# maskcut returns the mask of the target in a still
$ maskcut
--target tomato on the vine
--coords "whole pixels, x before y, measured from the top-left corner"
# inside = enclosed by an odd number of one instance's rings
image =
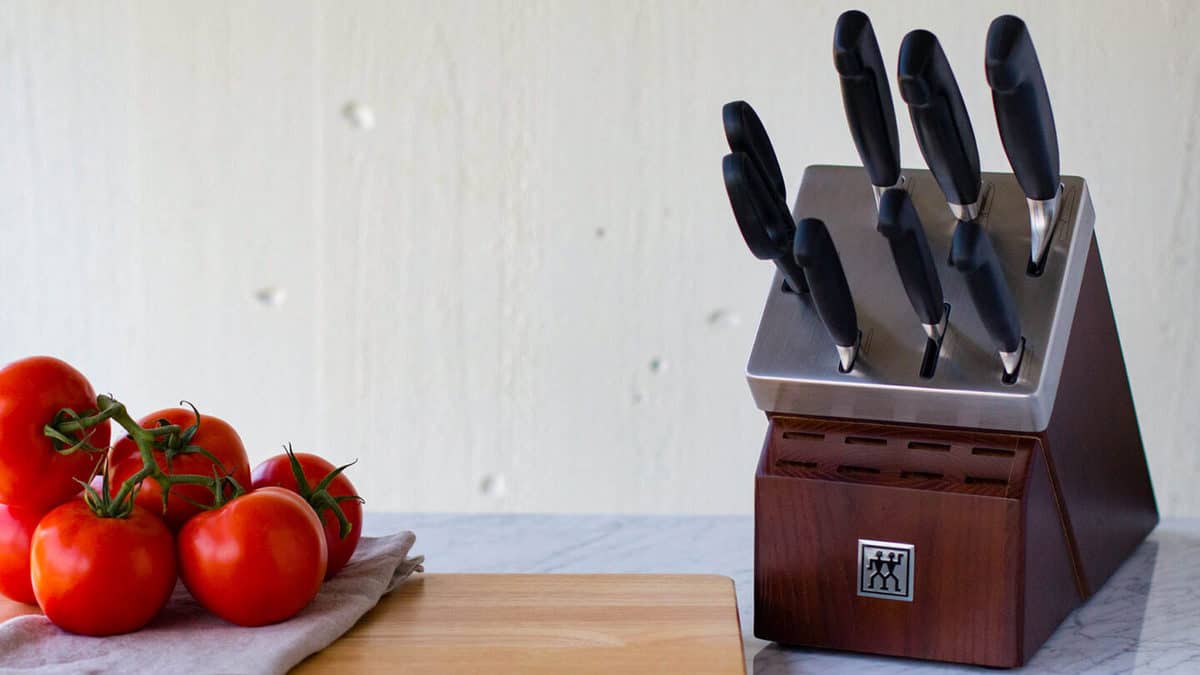
[[[45,511],[78,493],[81,486],[75,481],[88,479],[98,459],[87,447],[79,447],[66,454],[44,432],[46,426],[57,421],[60,410],[69,409],[81,416],[96,410],[96,395],[86,378],[65,362],[48,356],[35,356],[16,361],[0,369],[0,503]],[[66,436],[77,442],[83,439],[93,448],[106,448],[110,440],[109,423],[104,421],[87,430],[74,432]]]
[[[149,623],[166,603],[176,583],[177,573],[174,543],[171,533],[158,516],[136,505],[126,517],[100,517],[81,499],[58,507],[43,517],[33,534],[30,563],[33,592],[44,613],[53,623],[70,632],[93,636],[113,635],[134,631]]]
[[[33,534],[43,514],[38,510],[0,504],[0,594],[16,601],[31,605],[36,603],[30,579],[30,545]]]
[[[217,509],[201,513],[187,522],[178,534],[178,553],[182,579],[193,596],[210,611],[229,622],[245,626],[257,626],[280,622],[293,616],[309,604],[318,592],[327,568],[327,555],[321,523],[312,509],[299,495],[281,488],[266,487],[235,498]]]
[[[226,421],[211,415],[200,413],[197,426],[197,412],[182,408],[170,408],[147,415],[137,422],[140,426],[152,429],[162,423],[179,426],[183,430],[181,434],[166,438],[168,450],[154,450],[155,459],[164,472],[171,475],[191,474],[205,476],[214,476],[214,457],[222,466],[217,468],[218,474],[231,476],[242,486],[248,488],[250,481],[249,459],[239,435]],[[180,485],[170,488],[165,514],[162,505],[162,494],[158,483],[153,480],[144,480],[137,494],[136,503],[157,514],[161,514],[169,527],[176,531],[191,517],[203,510],[200,506],[213,504],[213,493],[208,487],[201,485]],[[143,465],[136,443],[126,435],[113,446],[110,484],[114,491],[126,480],[140,471]]]
[[[328,565],[325,578],[329,579],[336,575],[349,561],[358,545],[362,528],[362,500],[358,497],[353,485],[343,472],[346,467],[337,467],[321,457],[306,453],[293,453],[289,446],[286,453],[269,458],[255,468],[252,474],[252,484],[254,489],[270,486],[282,487],[303,497],[321,518],[328,552]],[[345,518],[344,522],[339,518],[335,509],[340,509]],[[296,474],[298,468],[302,472],[303,482]]]

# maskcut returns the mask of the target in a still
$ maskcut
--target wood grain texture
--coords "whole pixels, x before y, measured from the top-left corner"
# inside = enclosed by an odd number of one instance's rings
[[[781,643],[1003,667],[1022,664],[1065,615],[1082,600],[1074,579],[1069,549],[1037,437],[811,417],[774,415],[756,479],[755,582],[755,636]],[[905,602],[858,596],[856,573],[859,538],[914,544],[913,601]],[[815,456],[817,467],[799,472],[779,457]],[[841,461],[877,471],[825,471],[821,467]],[[970,476],[997,475],[996,483],[971,483]],[[937,474],[937,478],[905,477],[910,472]],[[1029,601],[1030,588],[1046,595]],[[993,455],[971,452],[978,447],[993,450]],[[871,438],[886,440],[886,444],[864,443]],[[1013,453],[996,457],[1002,448]],[[931,451],[926,444],[946,447]]]
[[[1159,521],[1154,490],[1151,481],[1136,412],[1126,377],[1125,362],[1113,317],[1099,249],[1094,238],[1089,252],[1055,406],[1048,428],[1041,435],[1048,450],[1050,470],[1055,479],[1076,558],[1085,597],[1092,595],[1114,573]]]
[[[15,0],[0,7],[0,360],[51,352],[76,363],[97,385],[145,413],[186,398],[239,427],[256,462],[287,440],[340,461],[363,460],[355,483],[375,509],[448,511],[749,512],[753,493],[742,476],[765,427],[743,384],[744,366],[772,269],[745,251],[720,183],[720,105],[739,97],[753,102],[770,130],[791,187],[808,163],[857,163],[828,54],[832,27],[845,2],[684,3],[420,2],[306,0],[52,3]],[[1200,136],[1200,6],[1186,0],[1147,3],[1081,0],[1062,2],[859,2],[870,15],[889,64],[905,32],[918,26],[936,31],[961,80],[986,170],[1007,170],[979,65],[988,21],[1006,11],[1026,18],[1038,47],[1058,121],[1064,171],[1088,177],[1150,461],[1165,512],[1200,514],[1197,394],[1200,360],[1186,358],[1200,338],[1200,315],[1189,311],[1200,271],[1193,218]],[[355,128],[341,112],[353,100],[374,110],[374,128]],[[921,164],[913,133],[900,111],[902,153],[908,167]],[[283,304],[260,303],[255,293],[271,287],[287,291]]]
[[[0,623],[12,618],[25,615],[40,614],[39,607],[16,602],[0,594]]]
[[[734,586],[730,578],[705,575],[538,575],[428,574],[416,578],[385,599],[338,642],[302,663],[295,673],[390,672],[465,673],[745,673]]]

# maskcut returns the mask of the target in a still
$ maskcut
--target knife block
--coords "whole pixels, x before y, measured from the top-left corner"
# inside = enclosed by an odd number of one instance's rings
[[[850,373],[839,373],[833,347],[807,298],[786,291],[775,278],[747,369],[751,391],[770,422],[755,476],[755,636],[785,644],[1003,667],[1024,665],[1068,614],[1095,593],[1156,525],[1158,515],[1093,225],[1091,202],[1083,179],[1064,177],[1064,200],[1043,273],[1028,270],[1029,231],[1024,196],[1010,174],[984,174],[987,190],[981,222],[993,240],[1020,313],[1027,350],[1015,383],[1004,384],[998,359],[958,276],[947,261],[953,221],[929,172],[905,171],[908,187],[923,221],[950,309],[949,329],[932,377],[920,377],[925,338],[905,297],[883,239],[874,229],[874,203],[862,167],[809,167],[802,182],[795,215],[825,219],[846,268],[863,332],[859,361]]]

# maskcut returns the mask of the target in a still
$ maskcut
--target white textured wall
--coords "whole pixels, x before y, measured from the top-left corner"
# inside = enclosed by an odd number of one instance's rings
[[[287,2],[3,2],[0,17],[0,359],[41,352],[62,355],[141,412],[187,398],[238,426],[257,460],[286,440],[340,459],[362,458],[352,475],[374,509],[749,512],[753,474],[764,424],[744,384],[743,371],[771,268],[751,258],[737,234],[720,181],[721,103],[741,97],[755,104],[773,134],[791,189],[808,163],[857,162],[845,125],[829,51],[833,24],[844,3],[507,3]],[[982,72],[983,35],[992,16],[1014,10],[1031,25],[1056,107],[1064,172],[1085,175],[1093,184],[1099,235],[1161,505],[1166,512],[1200,514],[1196,345],[1200,182],[1200,5],[1187,2],[910,2],[865,2],[890,63],[906,30],[924,26],[937,32],[963,83],[986,170],[1005,169]],[[902,152],[909,166],[921,164],[905,112],[901,111]]]

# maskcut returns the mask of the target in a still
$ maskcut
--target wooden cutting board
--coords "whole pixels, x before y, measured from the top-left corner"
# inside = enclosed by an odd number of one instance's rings
[[[716,673],[745,674],[734,585],[730,578],[705,575],[577,575],[429,574],[417,576],[384,600],[336,643],[302,663],[295,673],[395,672],[436,673]]]
[[[635,673],[745,674],[734,584],[728,577],[704,575],[585,575],[419,574],[383,600],[340,640],[302,663],[295,672],[306,674],[392,672],[437,673]],[[14,603],[0,596],[0,620],[37,612],[37,608]]]

